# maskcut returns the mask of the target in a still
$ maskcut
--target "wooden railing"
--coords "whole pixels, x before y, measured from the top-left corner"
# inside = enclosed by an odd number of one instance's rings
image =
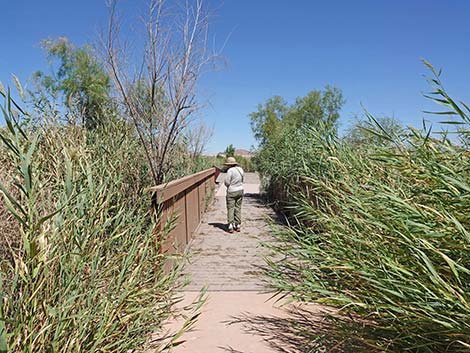
[[[201,172],[181,178],[171,182],[154,187],[150,189],[153,193],[153,210],[159,214],[159,222],[156,229],[157,234],[161,234],[164,227],[169,219],[176,217],[176,220],[171,231],[166,237],[161,246],[161,252],[168,254],[182,254],[192,238],[199,225],[207,206],[213,197],[216,178],[219,174],[218,168],[211,168]]]

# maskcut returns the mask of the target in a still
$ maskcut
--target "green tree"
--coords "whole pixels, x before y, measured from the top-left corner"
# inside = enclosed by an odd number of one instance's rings
[[[57,40],[46,39],[41,43],[46,52],[51,65],[51,76],[40,71],[36,72],[34,76],[36,81],[40,86],[44,87],[47,92],[55,97],[60,96],[63,98],[63,103],[66,107],[71,115],[79,119],[82,124],[91,129],[96,127],[103,121],[105,114],[105,107],[109,101],[110,85],[110,79],[99,62],[94,56],[90,46],[77,47],[70,42],[67,38],[62,37]],[[57,70],[54,70],[54,64],[58,64]]]
[[[316,129],[328,131],[336,131],[340,111],[345,102],[341,90],[331,86],[327,86],[324,91],[318,90],[314,90],[308,93],[306,96],[297,98],[294,104],[289,106],[282,97],[275,96],[267,100],[265,104],[260,104],[257,111],[250,114],[252,130],[261,147],[265,145],[282,131],[287,128],[299,129],[308,126]]]
[[[234,148],[233,144],[231,144],[225,149],[224,153],[226,156],[227,157],[234,157],[235,153],[235,146]]]
[[[290,110],[286,117],[287,122],[299,128],[303,126],[309,126],[324,129],[337,129],[337,121],[340,116],[340,111],[345,102],[341,90],[331,86],[326,86],[325,91],[315,90],[308,93],[306,96],[298,98]]]
[[[251,123],[251,127],[255,137],[259,141],[260,145],[266,144],[268,140],[274,136],[280,131],[281,123],[289,109],[284,99],[279,96],[275,96],[267,100],[265,104],[259,104],[257,111],[250,114]]]

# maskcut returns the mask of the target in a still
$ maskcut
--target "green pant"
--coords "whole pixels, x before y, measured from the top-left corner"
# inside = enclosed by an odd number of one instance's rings
[[[227,192],[226,200],[227,206],[227,212],[228,224],[234,224],[241,225],[241,208],[243,196],[243,190],[239,191],[231,192]]]

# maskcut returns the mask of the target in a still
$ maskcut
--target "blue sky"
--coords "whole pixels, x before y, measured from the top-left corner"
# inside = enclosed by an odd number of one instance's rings
[[[425,58],[444,70],[443,79],[450,93],[470,103],[470,70],[468,66],[470,59],[470,1],[460,0],[389,0],[331,0],[327,1],[305,0],[209,0],[211,6],[218,9],[212,21],[211,35],[219,46],[227,40],[223,53],[227,63],[226,68],[203,76],[199,87],[201,100],[209,104],[201,115],[215,130],[213,139],[208,148],[209,152],[222,151],[230,142],[238,148],[250,148],[255,142],[251,134],[248,115],[262,102],[274,95],[281,95],[291,102],[297,97],[330,84],[341,88],[347,101],[342,112],[341,122],[343,131],[354,115],[361,114],[362,105],[373,114],[394,116],[407,125],[420,126],[424,115],[421,111],[432,107],[420,94],[428,89],[422,75],[428,72],[419,60]],[[6,85],[13,72],[25,83],[34,70],[46,68],[45,58],[39,46],[40,40],[49,37],[67,36],[77,44],[95,41],[100,28],[106,24],[106,9],[102,0],[49,0],[35,1],[2,1],[0,28],[0,80]],[[130,15],[141,0],[123,0],[124,5]]]

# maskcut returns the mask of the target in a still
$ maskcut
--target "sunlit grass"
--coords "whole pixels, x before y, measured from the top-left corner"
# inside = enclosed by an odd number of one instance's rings
[[[2,245],[0,294],[2,299],[0,307],[0,352],[120,352],[141,351],[157,346],[157,342],[149,340],[161,331],[163,321],[173,313],[171,306],[177,299],[175,292],[178,267],[168,273],[163,272],[164,255],[160,251],[160,245],[154,232],[154,221],[150,213],[151,197],[146,190],[151,184],[142,153],[130,129],[121,121],[111,121],[102,129],[90,132],[82,128],[57,124],[45,127],[24,125],[20,119],[22,113],[6,93],[2,114],[8,126],[0,131],[2,155],[1,180],[2,212],[11,216],[0,220],[12,226],[2,225],[15,246]],[[185,327],[189,327],[197,315],[188,317]]]
[[[341,310],[334,315],[327,315],[328,329],[317,333],[317,337],[323,337],[325,346],[332,350],[404,352],[464,352],[470,348],[470,192],[470,152],[445,136],[436,136],[427,131],[408,129],[399,139],[388,135],[377,126],[374,132],[387,143],[372,145],[353,146],[338,138],[307,127],[301,131],[286,131],[275,143],[261,151],[258,161],[272,196],[290,216],[291,227],[277,234],[283,243],[276,249],[286,257],[281,261],[269,263],[273,288],[281,292],[286,292],[303,301],[321,303]],[[446,107],[446,112],[467,131],[470,123],[468,107],[451,99],[443,89],[437,72],[430,66],[435,76],[429,80],[433,86],[432,98]]]

